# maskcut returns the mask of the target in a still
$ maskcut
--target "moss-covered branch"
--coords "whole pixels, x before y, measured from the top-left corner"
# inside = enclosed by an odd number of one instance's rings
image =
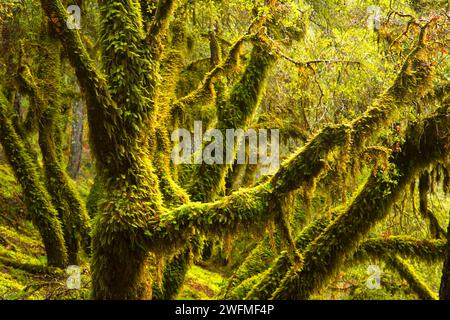
[[[279,254],[269,268],[267,268],[267,264],[260,274],[253,273],[250,279],[241,283],[241,285],[234,290],[237,293],[242,294],[237,298],[253,299],[260,299],[264,300],[269,299],[287,273],[292,267],[294,265],[294,261],[292,257],[292,252],[284,251],[280,255]],[[330,223],[329,218],[321,218],[315,220],[300,232],[295,242],[296,248],[299,252],[304,252],[313,241],[317,237],[321,234]]]
[[[114,159],[119,149],[115,140],[116,130],[120,110],[111,98],[108,91],[104,75],[96,68],[86,49],[81,40],[80,35],[77,30],[67,29],[66,22],[68,18],[65,7],[60,0],[41,0],[41,5],[53,27],[53,31],[60,38],[71,63],[74,68],[87,105],[91,144],[97,159],[96,164],[101,169],[109,169],[114,170],[116,165]]]
[[[46,183],[46,187],[58,212],[63,228],[70,264],[78,264],[78,252],[80,239],[86,251],[90,246],[90,222],[84,205],[66,170],[60,144],[62,132],[60,127],[62,103],[60,99],[60,79],[61,75],[60,54],[60,45],[58,40],[48,33],[48,26],[45,25],[41,33],[41,40],[46,46],[41,52],[39,70],[41,78],[42,87],[36,88],[34,96],[44,97],[43,92],[49,93],[41,100],[42,105],[38,106],[42,115],[38,122],[39,136],[39,144],[43,158]]]
[[[212,215],[216,218],[212,210],[216,208],[225,215],[221,218],[234,226],[237,219],[230,219],[234,213],[236,217],[241,217],[247,222],[247,218],[251,220],[259,217],[267,221],[272,218],[273,213],[266,204],[276,199],[284,197],[290,192],[305,184],[311,184],[325,169],[324,159],[334,149],[351,141],[356,146],[362,145],[364,141],[380,127],[390,119],[400,105],[411,100],[415,94],[426,91],[429,86],[428,82],[432,71],[422,56],[423,43],[419,42],[418,46],[413,50],[406,60],[393,85],[382,95],[380,99],[361,116],[349,124],[345,124],[327,127],[317,134],[308,144],[303,147],[284,163],[269,183],[249,189],[244,189],[215,203],[200,204],[196,203],[181,207],[163,215],[159,227],[163,229],[168,228],[172,229],[168,223],[163,220],[167,218],[172,223],[180,226],[178,230],[174,229],[169,233],[173,236],[184,231],[181,225],[196,225],[208,232],[209,226],[202,223],[201,218],[212,220],[206,215]],[[251,208],[250,212],[246,210],[247,204],[242,209],[232,208],[234,204],[246,198],[253,198],[255,190],[266,190],[257,197],[262,201]],[[216,228],[222,228],[227,224],[216,221],[211,223]],[[373,176],[369,183],[377,184]],[[192,212],[194,218],[189,216],[188,212]],[[257,207],[264,212],[256,212]],[[386,180],[386,188],[389,184],[389,179]],[[238,212],[246,213],[242,217]],[[189,222],[190,219],[198,220]],[[225,120],[224,124],[230,123]],[[213,184],[217,186],[217,181]]]
[[[437,296],[425,282],[422,278],[408,262],[398,256],[391,256],[387,261],[388,265],[389,265],[398,272],[401,277],[407,281],[413,291],[417,294],[420,299],[427,300],[437,300]]]
[[[224,291],[224,299],[237,299],[244,298],[237,293],[243,291],[237,289],[244,281],[266,270],[271,261],[273,260],[276,254],[276,246],[272,243],[270,236],[266,235],[250,253],[239,267],[228,280],[228,283]]]
[[[337,217],[335,221],[318,237],[305,253],[305,262],[300,271],[293,269],[289,271],[272,298],[277,299],[306,299],[316,290],[321,289],[335,273],[346,257],[354,251],[358,242],[372,227],[378,221],[385,217],[392,204],[417,172],[433,162],[448,156],[450,138],[447,133],[450,128],[450,111],[448,107],[441,109],[436,116],[425,119],[422,124],[413,125],[409,131],[401,152],[394,157],[388,172],[374,172],[363,188],[344,213]]]
[[[375,238],[362,241],[358,246],[350,261],[355,262],[365,260],[369,258],[376,258],[383,259],[389,256],[398,255],[407,258],[416,258],[424,261],[433,262],[442,260],[444,256],[444,252],[446,244],[446,240],[422,240],[407,236],[394,236],[387,238]]]
[[[176,19],[172,22],[170,36],[171,36],[170,47],[166,49],[161,62],[161,79],[156,100],[158,112],[158,122],[156,130],[156,144],[153,161],[155,165],[156,172],[159,178],[161,191],[166,205],[171,207],[183,204],[189,202],[189,195],[177,182],[171,167],[171,145],[169,133],[170,127],[170,109],[171,105],[176,98],[176,88],[184,62],[186,51],[186,15],[183,9],[179,8],[176,15]]]
[[[410,258],[428,262],[443,261],[446,244],[446,240],[421,240],[406,236],[395,236],[387,238],[377,238],[365,240],[359,244],[357,250],[348,262],[352,264],[356,262],[361,262],[367,259],[380,259],[385,261],[390,267],[398,272],[401,277],[407,281],[413,291],[417,293],[420,299],[433,300],[437,298],[435,293],[429,287],[408,262],[402,258]]]
[[[324,160],[331,151],[350,143],[354,149],[360,148],[369,137],[375,134],[377,129],[388,123],[394,116],[401,106],[424,94],[429,90],[432,73],[432,69],[426,61],[423,50],[424,46],[421,39],[418,45],[410,54],[405,61],[402,68],[392,86],[386,90],[372,106],[358,118],[347,124],[326,127],[313,137],[304,147],[297,151],[276,174],[272,180],[276,193],[285,193],[297,189],[303,184],[311,184],[323,171],[325,167]]]
[[[224,76],[232,74],[236,69],[240,61],[241,50],[246,41],[248,41],[253,37],[250,35],[244,35],[236,41],[230,50],[226,58],[218,65],[213,68],[210,72],[205,75],[198,88],[187,95],[174,102],[172,106],[172,112],[175,118],[179,119],[183,118],[183,113],[189,113],[196,106],[204,106],[214,101],[216,94],[214,84]]]
[[[273,217],[266,212],[268,205],[267,199],[271,191],[270,185],[266,184],[254,188],[248,189],[242,189],[218,201],[210,203],[190,203],[169,211],[160,216],[160,220],[151,226],[147,234],[153,247],[163,247],[172,246],[177,244],[182,245],[186,243],[193,230],[198,230],[204,234],[217,235],[223,236],[239,229],[264,229],[266,222]]]
[[[170,19],[176,7],[178,0],[159,0],[155,13],[150,26],[148,32],[145,42],[149,45],[151,52],[153,60],[159,60],[163,52],[163,47],[166,42]]]
[[[260,102],[268,74],[278,57],[271,50],[271,48],[256,42],[250,56],[250,60],[240,80],[232,87],[229,97],[220,97],[217,102],[217,113],[218,119],[216,127],[223,132],[225,137],[225,130],[231,128],[242,129],[246,129],[255,113]],[[214,165],[202,164],[194,169],[195,180],[188,188],[194,200],[199,201],[211,201],[215,199],[225,187],[225,179],[230,167],[228,164],[224,165]],[[234,138],[231,146],[226,146],[225,150],[235,150],[234,155],[236,154]]]

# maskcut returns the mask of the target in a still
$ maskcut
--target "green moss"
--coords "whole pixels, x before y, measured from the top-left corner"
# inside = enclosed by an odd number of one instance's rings
[[[0,93],[0,132],[1,130],[0,140],[6,155],[22,188],[22,192],[25,198],[25,202],[33,220],[40,232],[47,252],[49,264],[56,266],[65,266],[67,255],[65,248],[60,222],[57,218],[57,213],[52,205],[51,200],[46,191],[39,178],[35,164],[30,158],[22,141],[15,131],[11,121],[7,117],[6,102]]]
[[[162,280],[161,284],[155,283],[153,287],[153,299],[160,300],[169,300],[174,299],[179,292],[185,280],[186,274],[190,265],[191,258],[190,257],[191,253],[189,248],[184,248],[168,261],[163,270]]]
[[[393,203],[417,172],[434,161],[446,156],[448,149],[448,137],[442,136],[437,132],[447,132],[450,125],[448,107],[436,115],[427,119],[421,124],[414,125],[410,128],[401,152],[392,160],[388,173],[376,172],[370,177],[365,185],[345,212],[337,217],[313,243],[305,253],[305,263],[300,271],[290,270],[272,297],[276,299],[296,298],[301,299],[306,299],[316,290],[322,288],[327,281],[334,275],[347,256],[353,252],[358,241],[366,234],[375,223],[385,217]]]
[[[224,294],[224,299],[229,299],[238,296],[242,298],[246,296],[237,292],[242,290],[236,288],[245,282],[245,280],[251,278],[256,275],[266,270],[267,267],[275,256],[276,252],[274,252],[275,248],[271,245],[269,236],[265,236],[261,242],[254,248],[239,267],[233,274],[228,281]],[[248,285],[242,285],[246,287]]]
[[[98,210],[98,203],[102,198],[102,186],[100,177],[97,175],[95,175],[94,180],[88,195],[86,203],[86,207],[90,217],[93,219]]]
[[[400,275],[403,278],[407,281],[413,291],[417,293],[418,297],[425,300],[437,300],[437,294],[431,290],[421,277],[414,269],[412,266],[399,256],[393,256],[388,259],[388,264],[392,266]]]
[[[395,236],[387,238],[376,238],[365,240],[358,245],[357,250],[353,256],[351,261],[359,261],[371,257],[382,258],[391,255],[397,255],[401,257],[417,258],[421,260],[430,262],[442,260],[446,244],[445,240],[423,240],[417,239],[407,236]]]
[[[163,248],[167,248],[167,243],[176,244],[185,243],[194,229],[207,235],[216,235],[221,236],[241,230],[246,230],[255,229],[260,231],[265,228],[266,223],[274,216],[267,215],[265,210],[268,206],[267,199],[270,192],[270,185],[265,184],[251,189],[242,189],[219,201],[211,203],[199,203],[193,202],[167,212],[160,217],[160,221],[153,232],[148,234],[154,242],[153,246],[157,246],[159,251]]]
[[[7,272],[0,272],[0,297],[3,299],[7,299],[11,296],[12,292],[22,291],[25,287],[25,285],[17,281],[12,275]]]
[[[175,123],[185,124],[188,119],[193,119],[188,115],[192,114],[202,116],[199,118],[194,118],[195,120],[201,119],[209,128],[209,124],[216,118],[216,109],[213,103],[212,103],[216,97],[215,84],[218,81],[222,80],[224,76],[229,76],[235,72],[240,62],[240,56],[242,48],[245,42],[252,38],[249,36],[243,36],[237,40],[230,50],[223,62],[214,68],[204,76],[197,89],[194,90],[185,96],[174,102],[172,106],[172,113]],[[202,110],[205,106],[210,106],[213,105],[213,112],[208,112],[206,117],[204,116],[204,112],[198,112],[196,109]]]
[[[48,190],[63,226],[65,241],[68,251],[68,263],[78,265],[78,253],[80,240],[83,244],[85,249],[89,253],[90,245],[90,222],[84,205],[66,170],[61,149],[61,137],[62,133],[60,129],[62,104],[60,100],[60,79],[61,75],[60,48],[58,40],[49,35],[47,26],[42,32],[41,41],[46,44],[45,49],[41,51],[41,61],[39,71],[42,87],[36,87],[34,96],[42,96],[42,92],[49,92],[42,101],[43,105],[37,106],[42,110],[39,122],[39,143],[43,159],[47,191]]]
[[[170,207],[180,205],[189,202],[189,195],[177,182],[171,166],[171,144],[169,135],[170,125],[170,108],[173,102],[176,98],[175,92],[181,70],[184,65],[186,46],[186,16],[185,11],[180,9],[177,13],[177,19],[171,23],[171,46],[165,52],[161,64],[161,79],[160,88],[164,88],[164,90],[159,90],[156,99],[159,120],[156,131],[156,139],[155,154],[153,160],[160,183],[160,188],[163,195],[164,203]]]
[[[215,86],[219,88],[219,95],[216,102],[218,120],[216,127],[225,135],[225,130],[231,128],[239,128],[246,129],[253,117],[259,105],[265,85],[268,74],[275,62],[277,58],[270,48],[260,44],[255,44],[248,64],[241,78],[233,87],[228,98],[226,95],[225,83],[217,82]],[[194,200],[206,202],[214,200],[219,194],[223,193],[225,186],[225,179],[231,166],[227,165],[212,165],[203,164],[195,167],[193,176],[197,177],[188,188]],[[233,142],[232,150],[234,150],[234,140]]]
[[[16,178],[15,180],[14,174],[10,168],[1,164],[0,165],[0,188],[2,197],[9,198],[11,198],[16,195],[20,192],[20,187],[16,182]]]
[[[288,271],[292,268],[294,264],[290,257],[288,252],[284,250],[277,258],[274,262],[272,266],[259,276],[259,278],[250,289],[245,296],[245,300],[266,300],[271,297],[273,292],[277,289],[278,285],[282,280],[285,276]],[[297,265],[298,267],[302,265]]]
[[[177,297],[177,299],[188,299],[188,300],[192,299],[199,300],[197,299],[206,300],[215,299],[218,295],[224,283],[224,278],[220,274],[216,273],[210,271],[195,265],[192,265],[189,269],[187,273],[186,278],[180,292]]]

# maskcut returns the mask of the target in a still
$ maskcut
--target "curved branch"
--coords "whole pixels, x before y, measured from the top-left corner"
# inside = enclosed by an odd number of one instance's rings
[[[383,94],[381,98],[360,117],[351,123],[327,127],[317,134],[308,144],[303,147],[282,165],[280,169],[269,182],[249,189],[244,189],[213,203],[192,203],[170,211],[161,217],[161,222],[150,226],[150,229],[158,228],[158,237],[163,238],[169,235],[175,238],[182,237],[183,229],[180,224],[194,226],[202,231],[220,228],[222,233],[227,231],[227,224],[219,220],[218,211],[224,215],[219,218],[229,222],[233,228],[237,226],[238,217],[250,225],[256,221],[262,223],[273,218],[273,210],[269,210],[268,204],[305,184],[310,184],[325,170],[324,159],[332,150],[347,143],[350,132],[353,144],[359,146],[375,132],[377,128],[388,122],[394,112],[395,106],[409,101],[428,86],[428,80],[431,71],[428,65],[417,56],[423,47],[420,43],[411,53],[406,60],[393,85]],[[234,205],[244,199],[258,200],[257,204],[251,206],[251,210],[247,210],[248,202],[241,208]],[[202,219],[210,220],[209,224],[202,223]],[[255,192],[262,192],[256,196]],[[179,227],[173,228],[177,223]],[[163,224],[164,219],[168,219]]]
[[[283,280],[272,298],[277,299],[307,299],[312,292],[323,287],[334,274],[345,259],[345,256],[352,252],[361,237],[368,233],[375,223],[385,217],[394,201],[416,173],[431,163],[447,156],[449,151],[450,139],[449,131],[450,127],[450,110],[448,106],[439,112],[436,116],[425,119],[422,125],[415,125],[411,128],[401,152],[393,160],[388,173],[379,172],[370,177],[364,188],[345,212],[341,215],[319,236],[305,253],[304,266],[299,270],[291,269]]]
[[[233,72],[239,64],[241,50],[245,42],[251,39],[252,35],[244,35],[235,42],[224,61],[215,67],[208,73],[206,74],[198,88],[187,95],[175,101],[172,107],[172,112],[176,118],[182,118],[183,114],[192,108],[197,105],[205,105],[213,101],[215,96],[214,85],[221,76],[225,76]]]
[[[22,191],[31,217],[42,237],[46,251],[49,266],[64,267],[67,261],[67,257],[61,224],[57,217],[57,212],[53,206],[49,195],[39,177],[36,166],[30,157],[23,142],[15,130],[13,125],[10,119],[7,115],[7,102],[2,93],[0,91],[0,143],[2,144],[5,154],[13,169],[16,177],[22,187]]]

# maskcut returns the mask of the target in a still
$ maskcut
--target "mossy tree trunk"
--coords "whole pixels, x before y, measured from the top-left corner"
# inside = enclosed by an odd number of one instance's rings
[[[395,111],[402,103],[411,101],[422,89],[426,90],[430,74],[429,66],[420,56],[424,38],[407,59],[394,84],[379,100],[360,117],[350,123],[325,128],[286,162],[272,179],[253,188],[243,189],[215,201],[206,203],[191,202],[175,207],[165,201],[160,185],[162,174],[154,170],[158,128],[156,123],[159,113],[157,99],[160,81],[160,65],[169,23],[176,1],[167,0],[159,1],[157,10],[143,20],[140,2],[132,0],[100,1],[102,57],[104,74],[96,69],[83,46],[77,31],[65,29],[66,11],[60,0],[41,0],[42,5],[64,45],[85,95],[90,129],[90,141],[97,165],[98,181],[102,191],[98,202],[93,237],[92,269],[93,273],[93,297],[97,299],[142,299],[151,297],[152,280],[148,268],[148,252],[168,255],[182,248],[191,238],[194,231],[207,235],[222,236],[243,228],[260,231],[280,215],[274,206],[303,185],[311,185],[326,169],[323,159],[335,150],[350,145],[356,146],[355,156],[377,129],[386,125],[394,117]],[[301,269],[291,269],[274,297],[307,298],[313,290],[320,287],[373,224],[384,216],[393,198],[415,171],[442,155],[442,138],[434,136],[424,125],[428,141],[436,142],[435,149],[421,142],[407,144],[404,152],[396,157],[388,173],[377,172],[367,183],[366,187],[344,213],[334,220],[305,253],[305,262]],[[245,127],[257,106],[267,73],[275,58],[266,48],[267,42],[252,35],[251,40],[256,41],[251,60],[239,82],[232,88],[229,99],[222,90],[217,100],[220,129]],[[214,68],[208,76],[209,81],[183,100],[174,102],[183,108],[183,102],[199,101],[198,97],[210,101],[212,92],[221,84]],[[212,185],[201,185],[199,200],[215,199],[228,168],[217,166]],[[443,121],[438,124],[445,131],[449,125]],[[323,253],[323,262],[312,258]],[[426,155],[417,155],[417,148]]]
[[[24,143],[15,130],[13,125],[9,117],[8,102],[4,97],[0,92],[0,140],[8,160],[12,167],[21,186],[25,201],[32,220],[37,227],[43,240],[47,255],[47,261],[50,266],[63,267],[67,264],[67,254],[61,224],[58,218],[57,212],[53,206],[51,199],[44,185],[40,179],[36,163],[32,160],[27,151]]]

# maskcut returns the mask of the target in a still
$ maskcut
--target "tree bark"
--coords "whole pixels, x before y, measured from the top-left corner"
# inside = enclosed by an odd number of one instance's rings
[[[69,160],[68,171],[72,179],[76,180],[78,176],[80,169],[82,156],[83,146],[84,119],[83,104],[79,101],[75,101],[72,108],[73,112],[72,129],[71,146]]]

